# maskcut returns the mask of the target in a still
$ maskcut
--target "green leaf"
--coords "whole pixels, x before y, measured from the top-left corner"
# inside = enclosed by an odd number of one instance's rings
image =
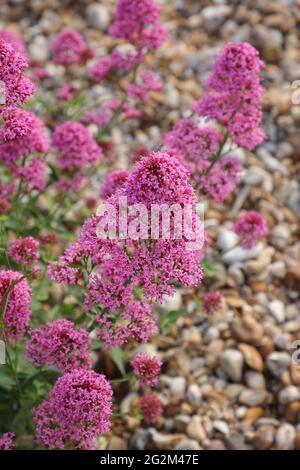
[[[119,348],[113,348],[115,349],[110,349],[109,352],[111,358],[117,367],[122,376],[125,376],[126,374],[124,359],[123,355],[123,351]]]
[[[211,277],[215,275],[216,271],[215,267],[208,262],[209,261],[203,260],[202,259],[201,266],[206,276]]]
[[[179,309],[177,310],[173,310],[168,312],[161,318],[160,325],[163,334],[167,334],[172,326],[176,324],[177,320],[184,315],[184,311],[183,309]]]

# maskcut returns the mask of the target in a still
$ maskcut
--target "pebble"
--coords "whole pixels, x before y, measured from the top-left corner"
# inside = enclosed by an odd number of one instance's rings
[[[300,218],[300,197],[299,188],[292,191],[290,196],[288,200],[288,206],[295,214],[298,218],[299,220]]]
[[[186,432],[187,427],[191,420],[190,416],[182,414],[175,416],[174,421],[174,425],[177,432],[184,433]]]
[[[206,438],[206,433],[203,427],[202,422],[200,416],[194,415],[191,420],[187,427],[187,435],[191,438],[201,442],[202,441]]]
[[[206,344],[210,343],[214,340],[218,339],[220,335],[219,330],[215,327],[212,326],[207,329],[204,336],[204,341]]]
[[[263,404],[268,396],[264,390],[259,390],[245,389],[247,390],[243,390],[239,397],[239,402],[245,405],[252,407]]]
[[[218,420],[213,422],[213,428],[217,431],[224,435],[229,435],[230,431],[228,424],[224,421]]]
[[[126,441],[121,438],[117,436],[112,436],[109,440],[107,450],[127,450],[127,446]]]
[[[223,229],[219,232],[219,233],[217,241],[217,246],[220,250],[224,251],[234,247],[237,244],[238,240],[238,236],[233,232],[229,230]]]
[[[289,403],[287,407],[285,415],[286,419],[289,423],[297,423],[299,422],[300,414],[300,401],[294,401],[290,403]]]
[[[88,5],[86,9],[86,14],[87,20],[90,26],[101,31],[105,31],[107,30],[110,23],[110,16],[108,11],[106,7],[105,6],[98,3],[93,3],[89,5]]]
[[[251,368],[261,373],[264,367],[264,366],[262,358],[258,351],[253,347],[247,344],[243,343],[240,343],[238,347],[243,354],[247,365]]]
[[[279,394],[279,403],[286,405],[292,402],[296,401],[300,399],[300,392],[299,388],[293,385],[291,385],[282,389]]]
[[[243,182],[251,186],[255,186],[261,183],[264,178],[265,178],[266,172],[261,168],[257,166],[253,166],[248,169],[243,178]]]
[[[159,307],[163,310],[167,312],[175,310],[177,310],[181,307],[182,303],[182,296],[181,294],[177,289],[174,294],[175,295],[167,296],[165,297],[163,302]]]
[[[289,243],[290,237],[290,231],[288,227],[284,225],[277,225],[272,229],[271,234],[271,241],[273,245],[277,248],[281,250],[285,249]]]
[[[142,450],[146,448],[151,436],[148,430],[143,429],[139,429],[130,437],[129,444],[129,449],[134,450]]]
[[[252,423],[256,422],[259,418],[263,416],[264,412],[263,408],[259,407],[251,407],[246,410],[246,412],[243,421],[246,423],[252,424]]]
[[[272,301],[271,301],[268,306],[268,310],[278,323],[283,323],[285,320],[285,306],[283,302],[280,300],[276,299]]]
[[[283,423],[279,428],[277,431],[275,439],[276,445],[276,449],[281,450],[293,450],[295,446],[296,431],[295,429],[291,424],[287,423]]]
[[[226,447],[230,450],[244,450],[248,449],[248,447],[245,443],[245,439],[244,435],[238,432],[234,432],[228,436],[225,436]]]
[[[171,393],[175,396],[178,395],[183,396],[185,392],[186,386],[186,379],[183,377],[178,376],[178,377],[171,378],[170,384],[169,385]]]
[[[248,387],[252,389],[261,390],[265,390],[266,388],[266,382],[263,374],[253,371],[247,371],[245,374],[245,382]]]
[[[275,428],[271,425],[267,425],[267,424],[259,427],[255,433],[253,437],[253,441],[252,441],[255,449],[260,450],[267,450],[271,448],[274,441],[275,435]]]
[[[284,261],[276,261],[278,262],[271,263],[268,268],[268,273],[272,276],[276,278],[282,279],[285,277],[286,273],[286,266]]]
[[[242,317],[235,317],[233,321],[231,326],[233,335],[239,340],[249,343],[254,344],[261,342],[263,335],[264,330],[262,325],[258,322],[256,320],[253,315],[249,312],[245,312]]]
[[[208,450],[226,450],[226,448],[222,440],[214,439],[215,440],[211,440],[209,445],[207,449]]]
[[[46,37],[45,37],[41,35],[37,35],[33,40],[28,47],[31,58],[37,61],[39,61],[44,62],[48,60],[50,55],[49,50],[49,45],[47,40]]]
[[[181,451],[188,450],[201,450],[201,448],[196,440],[188,439],[183,439],[175,448],[175,450]]]
[[[291,377],[293,384],[300,386],[300,364],[292,364],[291,367],[290,372],[291,370]]]
[[[232,13],[232,7],[228,5],[216,5],[214,6],[208,6],[202,9],[201,15],[203,20],[203,24],[205,28],[209,33],[213,33],[217,31],[223,23],[227,17]]]
[[[294,149],[292,145],[288,142],[279,142],[277,149],[276,156],[279,160],[290,157],[293,155],[294,151]]]
[[[268,355],[266,362],[266,366],[275,377],[280,377],[284,371],[288,368],[291,362],[291,357],[288,353],[284,352],[277,352],[275,351]]]
[[[137,398],[137,393],[135,392],[131,392],[122,400],[121,404],[120,409],[122,413],[129,413],[130,411],[132,402]]]
[[[194,383],[189,386],[186,395],[189,402],[196,404],[194,405],[198,406],[201,404],[202,400],[202,394],[200,388],[197,384]]]
[[[239,246],[233,248],[224,254],[222,256],[222,260],[227,264],[237,264],[252,258],[256,258],[260,255],[263,250],[263,246],[260,242],[257,245],[250,249],[246,250]]]
[[[178,91],[171,83],[167,83],[165,86],[165,102],[166,106],[170,107],[170,108],[174,109],[178,108],[180,99],[180,95]]]
[[[228,275],[231,276],[234,280],[236,284],[240,285],[244,285],[245,283],[245,277],[242,270],[239,267],[232,265],[228,267]]]
[[[243,356],[240,351],[233,349],[228,349],[222,353],[220,357],[220,364],[223,370],[230,379],[236,382],[238,382],[241,380],[243,367]]]

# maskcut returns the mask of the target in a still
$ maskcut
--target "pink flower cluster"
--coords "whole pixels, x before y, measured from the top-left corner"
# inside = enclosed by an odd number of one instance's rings
[[[69,83],[65,83],[58,91],[57,96],[59,100],[64,101],[69,101],[73,99],[76,93],[77,89],[75,86]]]
[[[81,34],[76,31],[72,30],[69,30],[60,32],[53,42],[51,48],[52,53],[54,62],[58,64],[67,66],[74,65],[79,65],[84,64],[86,60],[93,57],[93,52],[86,44],[84,39]]]
[[[101,81],[107,78],[111,72],[120,71],[124,71],[128,72],[143,61],[144,56],[141,52],[134,48],[123,48],[117,47],[108,55],[99,59],[89,70],[89,77],[93,80],[97,81]]]
[[[210,195],[215,202],[219,204],[223,202],[235,189],[240,181],[240,176],[243,170],[242,162],[237,158],[233,156],[226,156],[215,163],[210,171],[199,178],[199,183],[202,190]]]
[[[110,419],[112,411],[112,390],[110,385],[105,376],[89,370],[77,369],[64,375],[58,379],[49,395],[49,399],[42,402],[33,412],[37,438],[41,443],[50,448],[66,449],[70,448],[85,449],[96,449],[95,437],[108,431],[110,427]]]
[[[87,331],[83,329],[76,329],[72,321],[61,319],[46,324],[40,328],[30,329],[25,351],[26,359],[38,366],[49,366],[53,365],[57,367],[64,373],[78,368],[91,369],[91,359],[89,355],[89,350],[91,345],[91,341]]]
[[[124,170],[114,170],[114,171],[107,173],[101,187],[99,195],[103,200],[107,199],[112,195],[119,189],[121,188],[127,179],[129,174],[128,171]]]
[[[35,88],[30,79],[24,76],[24,72],[28,66],[25,56],[19,52],[10,44],[2,39],[0,39],[0,79],[1,83],[0,96],[0,109],[3,105],[10,106],[15,106],[23,103],[27,99],[34,94]]]
[[[223,297],[221,292],[219,291],[211,291],[205,296],[203,306],[204,310],[207,314],[211,314],[216,312],[222,308],[223,302]]]
[[[15,436],[15,433],[7,432],[8,433],[4,433],[0,438],[0,450],[12,450],[14,443],[13,445],[13,440]]]
[[[250,211],[238,218],[234,223],[233,230],[236,234],[240,236],[240,244],[244,249],[249,249],[255,246],[261,238],[268,234],[268,227],[266,221],[260,214],[255,211]]]
[[[140,73],[138,77],[138,83],[131,84],[127,85],[126,89],[126,93],[128,97],[132,98],[137,101],[142,101],[146,99],[151,91],[160,91],[162,88],[162,84],[158,76],[152,71],[147,69],[143,69]]]
[[[0,33],[0,41],[4,41],[6,43],[10,44],[13,48],[16,51],[24,57],[27,58],[27,55],[25,43],[23,41],[17,34],[10,30],[1,30]]]
[[[172,130],[165,135],[164,142],[166,146],[180,154],[184,159],[193,177],[197,177],[198,173],[209,167],[210,162],[212,158],[216,154],[219,147],[224,138],[223,134],[213,126],[199,126],[196,120],[192,118],[187,118],[177,122]]]
[[[8,108],[2,113],[5,121],[3,128],[1,129],[0,134],[5,142],[0,145],[0,159],[11,172],[14,176],[23,180],[27,183],[28,187],[32,189],[42,190],[45,186],[46,180],[47,167],[44,159],[35,155],[37,153],[46,153],[49,149],[50,145],[50,141],[45,131],[44,125],[33,113],[18,109]]]
[[[147,48],[148,49],[154,49],[160,46],[167,38],[167,33],[165,27],[159,22],[159,17],[161,9],[155,1],[156,0],[118,0],[117,7],[111,27],[109,29],[109,33],[112,37],[125,39],[136,44],[139,49]]]
[[[0,305],[4,296],[8,294],[8,300],[6,309],[3,320],[4,324],[5,333],[8,338],[16,340],[20,339],[24,334],[31,317],[31,309],[32,291],[26,279],[22,275],[21,273],[8,270],[0,270]]]
[[[14,261],[24,266],[30,266],[36,261],[40,259],[39,246],[39,241],[30,236],[23,238],[14,240],[11,244],[9,250],[9,254]]]
[[[52,146],[58,150],[57,161],[59,167],[64,170],[78,170],[87,165],[97,163],[101,158],[101,151],[88,129],[87,129],[80,123],[71,121],[67,121],[57,127],[54,132],[52,139]]]
[[[194,111],[200,115],[210,119],[215,119],[226,127],[232,137],[233,142],[249,150],[253,149],[264,140],[265,135],[260,126],[262,118],[261,102],[261,98],[263,91],[261,84],[260,71],[264,67],[264,63],[260,60],[258,52],[254,47],[247,43],[229,43],[222,51],[217,58],[212,73],[207,82],[207,92],[194,106]]]
[[[48,271],[49,277],[58,282],[66,283],[75,282],[81,268],[79,261],[90,257],[94,269],[88,280],[85,297],[85,306],[89,311],[98,305],[101,313],[96,317],[101,329],[99,335],[105,342],[106,348],[123,344],[130,338],[144,341],[157,331],[149,303],[142,301],[136,297],[138,291],[142,289],[143,297],[147,302],[160,301],[165,294],[173,294],[175,282],[190,286],[197,286],[202,281],[202,271],[200,264],[203,254],[201,250],[187,250],[185,239],[133,240],[126,235],[124,240],[105,240],[97,236],[97,227],[101,220],[101,216],[93,216],[86,221],[81,230],[78,241],[55,264],[51,264]],[[165,152],[157,152],[144,157],[138,162],[120,189],[106,201],[120,211],[119,198],[126,196],[129,206],[140,203],[149,208],[154,204],[196,204],[195,192],[188,182],[187,172],[177,159]]]
[[[15,139],[29,134],[33,125],[34,121],[34,115],[19,108],[12,108],[8,107],[1,111],[1,116],[4,122],[2,127],[0,131],[0,141],[6,142],[11,141]]]
[[[151,386],[149,387],[155,386],[158,382],[158,377],[161,369],[162,363],[160,360],[155,357],[151,357],[146,354],[141,353],[136,356],[131,362],[131,367],[132,365],[135,375],[139,378],[138,382],[140,386]]]
[[[143,416],[145,420],[151,424],[155,424],[156,423],[158,418],[162,413],[163,412],[161,403],[157,396],[153,394],[148,394],[143,396],[142,396],[139,401],[140,409]]]

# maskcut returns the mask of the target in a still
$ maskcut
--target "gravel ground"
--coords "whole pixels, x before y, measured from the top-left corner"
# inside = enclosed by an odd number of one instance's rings
[[[160,335],[152,343],[139,349],[153,352],[165,362],[157,392],[164,406],[164,413],[156,427],[142,427],[136,417],[121,418],[114,426],[111,433],[101,440],[101,448],[118,449],[264,449],[300,449],[300,365],[292,364],[293,342],[300,338],[300,249],[299,134],[300,104],[292,104],[293,81],[300,80],[300,0],[222,2],[174,0],[170,2],[163,0],[163,18],[170,32],[170,41],[148,62],[160,72],[165,84],[163,93],[157,93],[147,109],[147,117],[141,125],[114,129],[114,139],[118,144],[120,160],[135,145],[158,146],[161,139],[161,134],[190,109],[191,105],[203,92],[203,83],[211,69],[212,62],[220,48],[230,40],[250,42],[259,49],[267,64],[264,74],[266,92],[264,97],[265,129],[269,139],[254,153],[240,151],[240,156],[245,162],[245,172],[239,191],[222,206],[206,203],[205,216],[210,238],[210,251],[227,251],[215,264],[215,273],[206,279],[199,292],[181,290],[164,304],[164,310],[184,308],[187,316],[180,319],[167,336]],[[47,63],[49,42],[65,25],[80,30],[100,55],[112,42],[105,34],[115,3],[108,0],[95,3],[89,1],[37,0],[23,2],[16,0],[0,5],[0,26],[12,27],[22,35],[28,46],[31,57]],[[240,248],[232,248],[236,240],[229,228],[240,212],[249,209],[257,210],[267,219],[270,229],[268,238],[246,254]],[[225,299],[224,309],[213,317],[204,317],[195,300],[211,289],[221,289]],[[121,411],[126,412],[136,406],[137,392],[127,390],[125,385],[120,387]],[[50,100],[52,86],[60,81],[60,68],[49,63],[50,78],[46,85]]]

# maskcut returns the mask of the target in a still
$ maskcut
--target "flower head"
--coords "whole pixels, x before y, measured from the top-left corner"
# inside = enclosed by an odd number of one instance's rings
[[[138,354],[131,362],[134,372],[138,378],[140,386],[155,386],[158,381],[158,377],[162,364],[162,362],[155,357],[151,357],[146,354]]]
[[[134,39],[138,33],[139,35],[145,27],[150,24],[154,24],[158,21],[161,9],[155,1],[156,0],[143,0],[142,2],[138,0],[118,0],[116,12],[115,10],[113,23],[109,30],[110,35],[117,38]]]
[[[34,123],[34,115],[19,108],[6,108],[1,112],[1,116],[4,122],[4,124],[0,131],[0,140],[5,141],[3,142],[11,141],[19,137],[25,136],[29,134],[31,130]]]
[[[78,170],[87,165],[96,163],[101,159],[102,155],[100,147],[96,143],[88,129],[86,129],[80,122],[67,121],[57,127],[54,132],[52,140],[53,146],[58,150],[57,161],[60,168],[64,170]]]
[[[114,61],[112,57],[111,56],[107,56],[98,60],[89,70],[89,76],[92,80],[96,81],[100,81],[106,78],[114,67]]]
[[[15,436],[15,433],[7,432],[8,433],[4,433],[0,438],[0,450],[12,450],[14,443],[13,445],[13,440]]]
[[[32,291],[28,284],[27,280],[23,277],[21,273],[8,270],[0,270],[0,304],[2,301],[4,295],[8,295],[8,301],[3,320],[6,336],[9,338],[17,340],[22,337],[29,322],[31,317],[31,309]]]
[[[128,171],[124,170],[114,170],[106,175],[102,185],[99,193],[100,197],[104,200],[108,198],[118,190],[125,182],[128,176]]]
[[[112,390],[110,385],[105,376],[90,370],[77,369],[64,375],[58,379],[49,395],[49,399],[42,402],[37,408],[33,410],[37,439],[48,447],[61,449],[66,448],[95,449],[95,437],[108,431],[110,427],[110,419],[112,411]]]
[[[261,104],[260,102],[263,90],[261,84],[260,71],[264,67],[264,63],[260,60],[258,52],[254,47],[247,43],[229,43],[222,51],[216,59],[212,73],[207,81],[207,92],[194,106],[194,111],[200,115],[210,119],[216,119],[225,126],[226,126],[232,137],[233,142],[250,150],[252,149],[264,140],[265,136],[260,127],[262,117]]]
[[[58,91],[57,96],[59,100],[64,101],[69,101],[73,99],[76,93],[77,89],[75,86],[69,83],[65,83]]]
[[[210,126],[202,126],[201,128],[193,118],[189,118],[178,121],[172,130],[165,135],[164,143],[170,148],[180,153],[184,158],[184,160],[192,174],[202,170],[209,166],[209,161],[216,153],[223,138],[223,134],[214,127]]]
[[[142,101],[146,99],[151,91],[160,91],[162,88],[162,84],[159,78],[155,73],[147,69],[143,69],[140,73],[138,77],[138,83],[130,84],[126,86],[126,94],[130,97],[138,101]]]
[[[266,221],[260,214],[255,211],[250,211],[245,214],[239,217],[234,223],[233,230],[236,234],[240,236],[240,244],[244,249],[249,249],[255,246],[261,238],[262,238],[268,233],[268,229]]]
[[[29,266],[40,258],[39,247],[39,241],[30,236],[23,238],[14,240],[11,245],[9,249],[9,254],[13,259],[13,260],[17,262],[24,266]]]
[[[202,190],[210,195],[216,203],[222,203],[236,188],[240,180],[240,176],[243,169],[243,166],[240,160],[232,156],[227,156],[216,162],[207,175],[202,175],[199,179],[200,186]]]
[[[0,39],[0,80],[1,84],[0,95],[0,106],[4,105],[7,106],[14,106],[22,104],[27,99],[34,94],[35,88],[31,80],[23,75],[24,72],[28,66],[27,61],[23,54],[21,54],[10,44],[2,39]]]
[[[156,423],[158,418],[162,413],[162,408],[160,400],[158,399],[156,395],[152,394],[148,394],[141,397],[139,403],[141,412],[145,420],[149,422],[150,424],[154,424]]]
[[[223,302],[223,297],[221,292],[219,291],[211,291],[205,296],[204,301],[204,305],[203,303],[204,310],[207,314],[211,314],[214,313],[220,309],[221,309]]]
[[[10,30],[1,30],[0,33],[0,40],[1,40],[11,45],[15,50],[26,58],[27,58],[26,47],[24,42],[23,41],[17,34]]]
[[[8,110],[4,112],[4,119],[8,119],[2,131],[7,141],[0,145],[0,160],[7,166],[13,170],[15,164],[23,157],[27,157],[35,153],[46,153],[49,149],[50,145],[50,141],[46,133],[45,126],[33,113],[20,110]]]
[[[91,57],[91,52],[90,48],[86,45],[85,41],[81,34],[76,31],[72,30],[64,31],[60,32],[53,42],[51,48],[53,55],[54,62],[58,64],[67,66],[76,64],[79,65],[83,64],[87,59]]]
[[[89,355],[89,349],[92,344],[87,331],[83,329],[76,329],[72,321],[61,319],[45,324],[42,328],[30,329],[29,333],[30,337],[27,341],[26,350],[26,358],[37,366],[48,366],[55,365],[63,372],[67,372],[73,369],[82,368],[88,369],[91,368],[91,359]]]

